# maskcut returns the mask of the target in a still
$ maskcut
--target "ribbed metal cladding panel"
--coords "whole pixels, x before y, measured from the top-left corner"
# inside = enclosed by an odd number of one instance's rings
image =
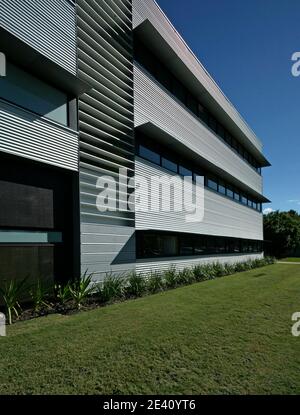
[[[249,126],[244,120],[233,105],[224,94],[216,83],[212,78],[204,67],[185,42],[169,20],[154,0],[133,0],[133,24],[134,28],[148,19],[165,40],[175,52],[181,60],[207,90],[227,113],[233,121],[247,137],[250,142],[261,152],[262,150],[262,144]]]
[[[2,27],[45,56],[68,71],[75,75],[77,70],[76,53],[76,21],[75,4],[68,0],[0,0],[0,26]]]
[[[119,168],[127,168],[129,176],[134,175],[134,134],[133,111],[133,76],[132,11],[131,0],[78,0],[77,5],[78,45],[78,68],[79,76],[94,88],[79,99],[80,157],[81,230],[81,248],[82,270],[89,269],[99,278],[107,271],[123,271],[134,267],[135,253],[134,233],[135,215],[131,210],[119,212],[99,212],[96,206],[96,198],[100,191],[96,187],[98,176],[105,175],[118,179]]]
[[[56,125],[52,122],[37,116],[29,112],[4,102],[0,100],[0,152],[4,152],[27,158],[51,165],[75,171],[78,171],[78,134],[72,130]]]
[[[248,186],[258,193],[262,194],[262,177],[226,145],[221,140],[190,112],[174,97],[151,76],[147,71],[137,64],[134,65],[135,99],[135,125],[138,126],[147,122],[151,122],[169,134],[174,138],[174,142],[177,140],[184,144],[189,148],[202,157]]]
[[[224,196],[205,188],[204,191],[204,217],[202,221],[198,222],[188,222],[186,219],[187,212],[183,211],[178,212],[174,211],[163,211],[162,209],[158,212],[147,210],[150,205],[140,207],[143,208],[136,211],[136,229],[141,230],[153,229],[157,230],[172,231],[220,236],[259,240],[263,240],[263,218],[262,214],[252,209],[235,202]],[[136,175],[143,177],[150,183],[151,177],[158,176],[165,176],[171,178],[175,176],[164,169],[137,156],[136,161]],[[150,187],[144,190],[149,197],[139,199],[145,203],[151,200]],[[161,205],[163,195],[161,191],[158,198]],[[176,183],[174,187],[180,190],[180,185]]]
[[[149,275],[150,272],[161,272],[170,268],[170,267],[174,267],[178,270],[182,270],[186,268],[190,268],[195,266],[201,264],[216,262],[225,263],[232,263],[243,262],[249,260],[260,259],[264,257],[263,253],[258,253],[256,254],[239,254],[233,255],[215,256],[187,257],[186,258],[178,257],[156,259],[142,260],[137,260],[136,267],[136,272],[142,275]]]

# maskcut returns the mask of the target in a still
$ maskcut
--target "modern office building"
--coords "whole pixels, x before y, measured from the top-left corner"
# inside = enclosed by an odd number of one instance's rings
[[[262,152],[262,144],[222,92],[155,2],[150,0],[53,0],[46,2],[15,0],[0,0],[0,53],[6,56],[6,76],[0,77],[0,252],[1,278],[19,278],[23,276],[68,278],[88,269],[99,280],[108,272],[120,273],[135,269],[140,272],[166,268],[173,264],[180,268],[204,261],[233,262],[263,256],[262,203],[269,201],[263,195],[261,168],[269,165]],[[204,218],[198,222],[187,222],[184,211],[132,209],[137,203],[134,197],[135,179],[140,176],[150,181],[152,176],[177,177],[173,190],[187,177],[204,176]],[[99,204],[99,195],[103,190],[98,178],[109,176],[112,183],[117,180],[115,199],[118,210],[104,210]],[[149,188],[144,187],[144,196],[151,197]],[[159,202],[163,203],[164,195],[162,191]],[[123,203],[129,197],[130,203]]]

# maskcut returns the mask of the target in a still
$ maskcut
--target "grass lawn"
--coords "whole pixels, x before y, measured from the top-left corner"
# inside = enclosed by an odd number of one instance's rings
[[[8,329],[8,337],[0,339],[0,394],[205,394],[300,394],[300,339],[291,335],[291,314],[300,310],[300,268],[282,264],[276,264],[212,281],[200,283],[155,295],[70,316],[56,315],[16,324]]]
[[[288,258],[284,258],[279,260],[279,261],[288,262],[299,262],[300,264],[300,258],[294,257],[290,257]]]

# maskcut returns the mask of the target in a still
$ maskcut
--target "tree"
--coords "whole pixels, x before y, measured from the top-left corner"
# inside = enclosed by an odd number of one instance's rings
[[[274,211],[264,216],[264,239],[267,241],[265,250],[270,254],[274,255],[277,257],[283,257],[289,255],[296,255],[300,248],[300,216],[295,210],[291,210],[287,212]]]

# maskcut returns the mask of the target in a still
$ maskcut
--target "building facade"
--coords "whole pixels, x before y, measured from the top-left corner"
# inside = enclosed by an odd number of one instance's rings
[[[263,256],[262,203],[269,201],[263,195],[262,168],[269,165],[262,152],[262,144],[222,92],[155,2],[151,0],[53,0],[49,2],[0,0],[0,52],[6,59],[5,76],[0,77],[0,260],[3,275],[10,279],[26,276],[62,279],[77,276],[87,270],[99,280],[108,272],[123,273],[132,270],[143,273],[175,265],[181,268],[208,261],[234,262]],[[188,222],[183,211],[158,209],[152,210],[141,201],[151,199],[150,188],[140,186],[137,178],[141,177],[150,182],[155,175],[175,179],[172,191],[177,193],[185,177],[203,176],[204,214],[200,222]],[[111,185],[115,190],[113,198],[117,209],[108,208],[98,195]],[[157,196],[160,207],[164,200],[164,192]],[[195,182],[192,193],[200,186]]]

